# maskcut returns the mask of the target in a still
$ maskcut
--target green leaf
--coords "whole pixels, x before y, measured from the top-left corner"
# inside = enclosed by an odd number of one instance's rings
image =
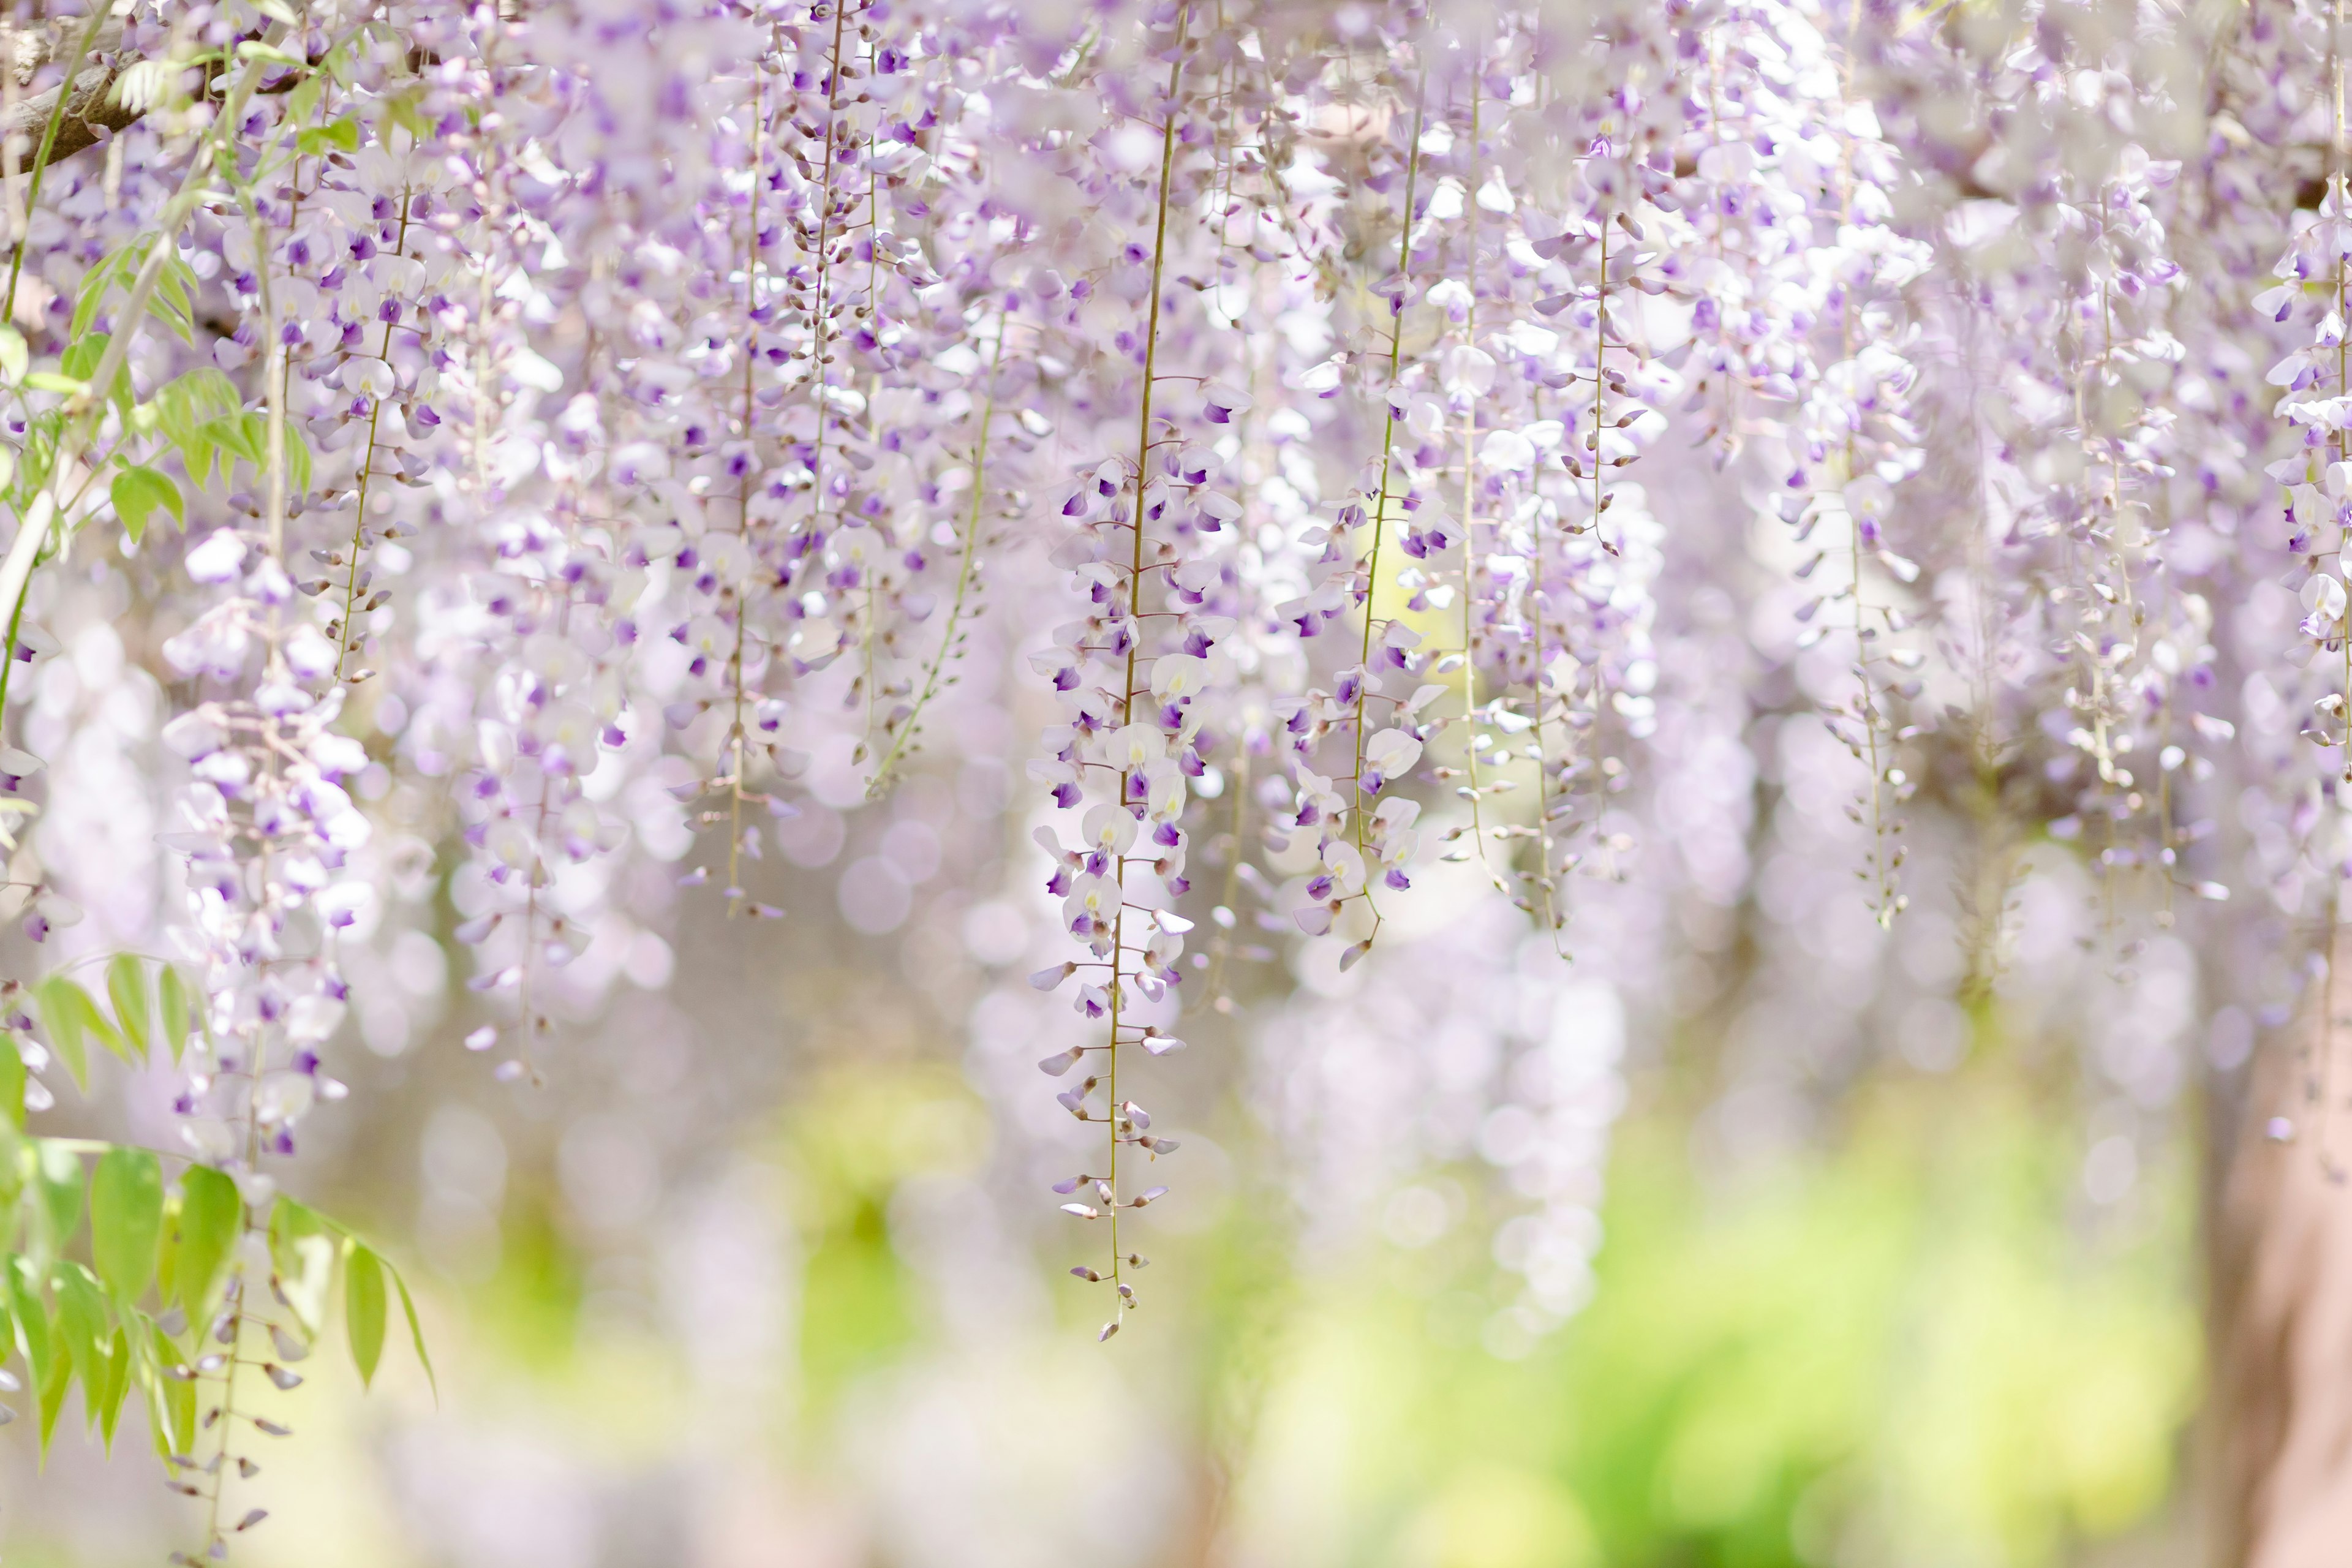
[[[271,1246],[282,1297],[307,1331],[314,1335],[320,1327],[338,1249],[328,1223],[313,1210],[290,1199],[280,1197],[276,1204],[269,1226]]]
[[[148,309],[185,342],[193,343],[194,315],[189,300],[190,286],[196,282],[191,268],[173,253],[159,271],[155,289],[150,298]]]
[[[50,1045],[68,1069],[79,1088],[87,1089],[88,1062],[85,1040],[85,1014],[79,1003],[88,1000],[70,981],[62,976],[53,976],[36,986],[35,994]]]
[[[248,40],[238,44],[236,52],[238,58],[300,68],[307,68],[308,62],[303,57],[295,55],[281,47],[258,40]]]
[[[184,465],[189,476],[200,489],[209,485],[219,464],[219,453],[215,444],[193,430],[187,439],[177,443]]]
[[[73,334],[74,339],[61,354],[59,369],[62,374],[78,381],[86,383],[95,372],[110,344],[110,334],[102,332],[77,332]]]
[[[28,374],[24,379],[25,384],[32,389],[50,392],[70,396],[79,395],[87,389],[87,382],[49,372],[37,371]]]
[[[0,1247],[5,1247],[14,1231],[14,1222],[19,1200],[33,1173],[36,1162],[36,1141],[24,1138],[10,1130],[4,1135],[0,1135]],[[5,1345],[0,1345],[0,1359],[5,1359]]]
[[[176,1296],[176,1282],[180,1262],[180,1224],[183,1203],[181,1194],[175,1191],[166,1192],[161,1220],[155,1281],[158,1301],[167,1308]]]
[[[125,1399],[131,1386],[132,1356],[130,1343],[122,1328],[117,1328],[109,1354],[102,1386],[93,1387],[86,1384],[85,1400],[93,1404],[106,1451],[110,1454]]]
[[[263,463],[263,453],[256,443],[246,417],[236,416],[224,416],[205,420],[196,427],[196,434],[222,450],[257,468]]]
[[[110,333],[91,332],[85,335],[79,335],[60,357],[60,372],[85,386],[99,366],[111,342]],[[128,413],[135,400],[129,368],[126,363],[118,368],[112,383],[103,394]]]
[[[37,1162],[36,1175],[40,1215],[47,1222],[50,1256],[64,1247],[79,1227],[82,1217],[85,1179],[79,1155],[59,1142],[36,1141]]]
[[[241,410],[241,402],[233,383],[218,369],[205,365],[184,373],[159,388],[155,398],[166,434],[192,430],[198,422],[207,418],[236,414]]]
[[[73,1374],[73,1362],[54,1346],[51,1354],[37,1383],[39,1409],[39,1447],[44,1463]]]
[[[414,1347],[425,1370],[437,1404],[437,1384],[410,1291],[399,1272],[386,1265],[402,1303]]]
[[[117,1146],[100,1158],[90,1186],[92,1255],[99,1277],[125,1304],[136,1300],[154,1279],[163,1223],[163,1186],[160,1163],[152,1152]]]
[[[309,493],[312,479],[312,456],[303,435],[289,422],[285,430],[288,473],[288,495],[300,496]]]
[[[218,369],[207,366],[187,372],[159,389],[155,398],[159,426],[179,451],[189,478],[201,486],[208,483],[219,460],[215,442],[201,429],[211,419],[237,416],[242,405],[234,384]]]
[[[32,1260],[20,1254],[8,1258],[7,1282],[17,1346],[32,1373],[32,1380],[37,1385],[42,1383],[53,1353],[46,1306],[39,1287],[37,1271]]]
[[[86,386],[99,368],[99,361],[106,357],[106,345],[113,342],[113,336],[92,331],[90,336],[77,336],[57,361],[57,369]],[[115,373],[115,384],[106,390],[106,395],[127,408],[131,403],[131,374],[129,363]]]
[[[313,117],[323,96],[326,83],[323,77],[314,72],[306,78],[289,96],[285,121],[294,123],[304,123]],[[298,153],[308,153],[317,150],[303,142],[318,133],[317,130],[304,131],[298,139]]]
[[[0,325],[0,377],[12,384],[21,381],[29,366],[28,347],[21,332],[12,325]]]
[[[57,1305],[56,1325],[66,1352],[83,1381],[86,1392],[85,1409],[94,1422],[96,1414],[94,1394],[103,1384],[107,1369],[104,1359],[110,1327],[103,1292],[96,1278],[79,1263],[63,1262],[56,1266],[52,1276]]]
[[[192,1449],[196,1435],[196,1389],[193,1383],[171,1377],[163,1370],[183,1365],[186,1360],[180,1347],[158,1327],[148,1325],[155,1370],[148,1378],[150,1406],[156,1414],[155,1427],[159,1445],[184,1454]]]
[[[182,1199],[178,1218],[178,1253],[174,1272],[173,1289],[192,1321],[204,1321],[214,1288],[235,1246],[243,1223],[243,1205],[233,1180],[220,1171],[197,1165],[181,1177]]]
[[[359,128],[354,121],[346,116],[326,126],[303,131],[297,135],[298,153],[307,155],[323,155],[332,151],[355,152],[360,144]]]
[[[107,255],[86,274],[68,328],[68,338],[78,342],[85,339],[100,308],[115,284],[126,252],[118,250]],[[77,374],[68,367],[68,374]]]
[[[26,1122],[25,1091],[27,1078],[21,1056],[16,1048],[13,1036],[0,1037],[0,1117],[9,1126],[21,1131]]]
[[[374,1252],[353,1241],[346,1265],[346,1322],[352,1354],[364,1385],[370,1385],[381,1357],[385,1331],[387,1303],[383,1268]]]
[[[433,123],[425,118],[419,106],[423,89],[421,86],[412,86],[399,93],[382,100],[383,111],[395,128],[407,131],[412,138],[412,146],[421,143],[433,133]]]
[[[135,954],[124,953],[116,955],[108,965],[106,984],[117,1026],[131,1052],[143,1058],[150,1051],[152,1016],[145,965]],[[118,502],[123,480],[135,474],[148,474],[168,486],[169,482],[149,469],[132,468],[114,481]]]
[[[161,964],[157,981],[158,1016],[164,1039],[175,1066],[180,1061],[191,1029],[191,1003],[184,983],[173,964]]]
[[[41,982],[37,991],[42,1014],[63,1054],[70,1051],[69,1068],[79,1060],[85,1064],[75,1071],[77,1084],[86,1087],[86,1040],[94,1037],[110,1052],[129,1062],[132,1059],[119,1033],[86,991],[70,978],[59,973]],[[62,1043],[67,1036],[74,1037],[70,1047]]]
[[[147,305],[148,311],[184,342],[194,345],[193,321],[184,287],[175,279],[167,275],[160,279],[155,290],[150,295]]]
[[[47,1306],[42,1293],[39,1272],[30,1258],[18,1255],[8,1258],[7,1279],[17,1344],[28,1368],[31,1384],[37,1392],[40,1414],[39,1442],[44,1458],[71,1374],[71,1365],[51,1328]]]

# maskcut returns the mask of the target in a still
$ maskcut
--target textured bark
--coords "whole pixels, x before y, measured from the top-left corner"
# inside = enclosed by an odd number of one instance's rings
[[[140,118],[114,99],[113,89],[121,69],[130,60],[118,58],[122,39],[121,24],[110,20],[101,26],[73,82],[20,98],[0,124],[0,135],[17,142],[17,169],[29,169],[60,95],[67,95],[66,108],[50,156],[55,163],[100,142]],[[40,29],[15,34],[12,63],[19,89],[28,86],[41,66],[69,60],[84,24],[79,17],[54,19]]]
[[[2352,979],[2331,997],[2323,986],[2298,1025],[2304,1048],[2267,1053],[2242,1107],[2222,1128],[2227,1173],[2213,1214],[2211,1265],[2214,1370],[2211,1426],[2221,1561],[2233,1568],[2336,1568],[2352,1560],[2352,1186],[2343,1177],[2352,1160]],[[2323,1071],[2330,1044],[2325,1024],[2332,1004],[2334,1067],[2325,1077],[2336,1108],[2326,1119],[2305,1097],[2305,1084]],[[2295,1120],[2292,1142],[2268,1139],[2262,1124],[2281,1112]],[[2335,959],[2352,966],[2352,941],[2338,934]]]
[[[134,122],[140,117],[115,100],[112,91],[118,74],[111,62],[86,66],[73,85],[50,156],[53,163],[98,142]],[[68,89],[63,85],[21,100],[0,132],[24,140],[25,153],[22,165],[28,168],[59,96]]]

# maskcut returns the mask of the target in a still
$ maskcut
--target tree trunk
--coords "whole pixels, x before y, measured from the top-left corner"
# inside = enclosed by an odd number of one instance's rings
[[[2261,1052],[2242,1100],[2216,1091],[2214,1168],[2224,1173],[2210,1218],[2212,1400],[2210,1426],[2220,1563],[2231,1568],[2338,1568],[2352,1561],[2352,1187],[2344,1177],[2352,1162],[2352,978],[2338,985],[2332,980],[2316,990],[2297,1024],[2294,1049]],[[2352,928],[2338,927],[2331,975],[2352,962]],[[2286,1140],[2272,1136],[2274,1116],[2291,1120]]]

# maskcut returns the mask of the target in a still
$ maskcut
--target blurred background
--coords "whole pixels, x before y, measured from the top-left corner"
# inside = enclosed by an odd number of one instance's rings
[[[726,858],[674,793],[693,766],[635,738],[587,785],[628,828],[631,850],[564,868],[549,896],[592,933],[550,991],[544,1085],[499,1082],[466,1037],[512,1007],[478,991],[458,927],[488,906],[426,700],[378,699],[347,721],[382,763],[357,777],[385,899],[345,940],[354,1013],[329,1063],[352,1092],[312,1119],[279,1182],[377,1243],[415,1285],[438,1391],[397,1338],[364,1394],[333,1329],[272,1414],[289,1426],[249,1489],[269,1523],[236,1542],[239,1561],[293,1568],[1882,1568],[2158,1567],[2210,1560],[2220,1331],[2206,1285],[2239,1128],[2274,1104],[2303,944],[2283,918],[2207,937],[2116,913],[2074,852],[1987,807],[1963,740],[1929,754],[1907,832],[1912,909],[1885,931],[1856,889],[1869,837],[1847,815],[1853,764],[1816,714],[1846,675],[1832,649],[1797,642],[1799,584],[1759,566],[1743,608],[1695,564],[1786,547],[1685,475],[1654,498],[1655,568],[1696,583],[1659,624],[1656,691],[1620,708],[1647,736],[1573,894],[1567,961],[1467,863],[1424,857],[1366,963],[1340,973],[1334,942],[1300,942],[1279,889],[1234,858],[1281,779],[1205,779],[1193,897],[1204,907],[1181,1052],[1140,1066],[1156,1125],[1181,1141],[1140,1232],[1142,1306],[1102,1344],[1103,1292],[1067,1275],[1100,1251],[1049,1191],[1097,1149],[1036,1069],[1083,1025],[1027,975],[1066,956],[1032,831],[1053,816],[1020,769],[1052,707],[1020,656],[1042,631],[985,617],[922,752],[886,802],[868,804],[852,723],[814,750],[794,815],[764,827],[744,880],[783,921],[735,922],[691,869]],[[47,875],[87,913],[40,950],[0,937],[12,974],[147,943],[183,895],[155,837],[160,621],[124,574],[100,563],[42,579],[26,743],[65,775],[11,876]],[[0,1432],[0,1542],[11,1564],[59,1568],[157,1563],[197,1536],[131,1415],[110,1459],[83,1433],[76,1396],[44,1469],[26,1421]],[[35,1126],[176,1147],[169,1068],[139,1076],[110,1058]]]
[[[948,747],[886,807],[852,817],[846,758],[818,759],[812,802],[760,874],[791,913],[782,925],[733,922],[651,860],[620,905],[644,922],[610,991],[563,1026],[544,1089],[498,1084],[457,1042],[477,1019],[445,935],[463,903],[420,840],[413,920],[386,920],[370,947],[407,1012],[368,1019],[342,1065],[354,1090],[283,1179],[382,1243],[416,1286],[439,1394],[402,1344],[365,1395],[331,1333],[257,1484],[273,1519],[238,1549],[253,1563],[533,1568],[1254,1564],[1557,1568],[1605,1564],[2161,1564],[2200,1561],[2194,1436],[2202,1385],[2199,1055],[2246,1056],[2246,1019],[2183,1043],[2194,958],[2170,937],[2139,952],[2137,996],[2171,1019],[2122,1027],[2176,1066],[2155,1091],[2120,1095],[2072,999],[2103,987],[2074,863],[2027,851],[2015,882],[2014,963],[1962,1002],[1953,922],[1934,882],[1890,938],[1853,904],[1843,858],[1796,858],[1726,904],[1663,880],[1594,885],[1576,928],[1601,959],[1567,966],[1464,867],[1432,868],[1371,961],[1343,976],[1320,952],[1227,949],[1231,1011],[1199,1007],[1189,1051],[1154,1066],[1184,1144],[1175,1193],[1148,1216],[1143,1308],[1098,1345],[1099,1298],[1064,1271],[1091,1255],[1045,1189],[1086,1148],[1034,1069],[1067,1016],[1024,983],[1042,935],[1003,766]],[[68,1411],[44,1473],[23,1422],[0,1439],[0,1524],[11,1563],[56,1566],[154,1563],[192,1533],[131,1417],[110,1461]],[[91,1103],[138,1105],[148,1089],[110,1061]]]

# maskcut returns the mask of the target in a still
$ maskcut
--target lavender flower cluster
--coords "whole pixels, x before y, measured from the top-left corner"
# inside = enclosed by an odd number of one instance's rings
[[[268,1206],[262,1167],[340,1088],[328,1065],[443,841],[453,928],[500,1079],[545,1074],[568,1016],[662,963],[651,884],[793,931],[770,871],[914,772],[968,707],[1033,727],[1031,900],[1055,947],[1031,981],[1076,1014],[1034,1029],[1086,1151],[1055,1189],[1103,1243],[1071,1272],[1111,1292],[1106,1339],[1137,1303],[1138,1223],[1179,1142],[1148,1107],[1192,1015],[1234,1006],[1241,968],[1284,954],[1327,979],[1486,898],[1560,959],[1616,968],[1569,993],[1606,1025],[1514,1003],[1512,1038],[1554,1042],[1517,1121],[1570,1128],[1574,1156],[1507,1160],[1532,1216],[1515,1245],[1538,1331],[1580,1301],[1593,1179],[1637,944],[1671,900],[1739,898],[1761,721],[1798,716],[1827,749],[1775,730],[1806,853],[1842,857],[1882,929],[1911,904],[1912,814],[1975,824],[1969,973],[1999,968],[2011,881],[2028,843],[2079,855],[2116,973],[2196,904],[2245,933],[2332,918],[2352,861],[2352,636],[2341,555],[2352,531],[2344,37],[2321,0],[2154,16],[2121,0],[1938,9],[1794,0],[1591,0],[1538,8],[1173,0],[1091,5],[888,1],[134,5],[26,37],[7,95],[5,502],[16,526],[0,576],[13,670],[102,583],[169,711],[34,776],[27,746],[0,753],[10,819],[41,808],[15,888],[36,941],[122,851],[71,826],[78,789],[142,797],[178,907],[111,900],[76,950],[172,948],[202,1002],[175,1053],[184,1150]],[[1478,914],[1381,974],[1363,1029],[1414,1016],[1415,963],[1491,963],[1528,987],[1528,948]],[[105,124],[26,135],[85,52],[107,73]],[[1341,1077],[1328,1020],[1274,1053]]]

